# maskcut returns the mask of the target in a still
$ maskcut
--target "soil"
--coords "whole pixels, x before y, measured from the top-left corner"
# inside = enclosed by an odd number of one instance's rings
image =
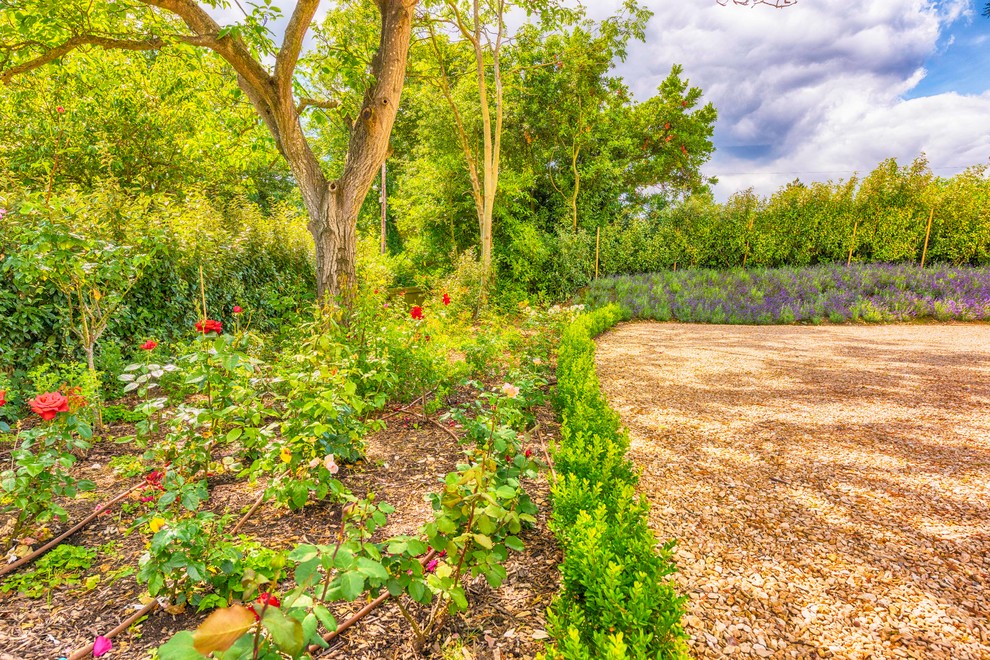
[[[420,649],[415,648],[414,637],[392,599],[339,637],[317,657],[367,659],[434,657],[458,652],[462,658],[532,658],[544,647],[545,611],[558,587],[560,552],[546,522],[549,512],[548,487],[543,477],[524,486],[540,508],[538,525],[520,535],[526,546],[524,553],[513,553],[506,564],[508,578],[498,590],[489,588],[482,577],[469,584],[469,612],[448,618],[441,629]],[[65,656],[112,628],[140,607],[146,591],[130,574],[111,581],[114,572],[137,566],[146,538],[139,533],[126,533],[136,513],[123,513],[117,507],[65,542],[99,549],[99,556],[86,576],[101,575],[99,583],[91,590],[80,584],[58,586],[37,600],[15,593],[0,593],[0,660],[50,659]],[[452,434],[422,420],[415,409],[389,418],[387,429],[369,437],[366,460],[342,469],[340,480],[359,497],[371,492],[396,507],[380,537],[413,533],[433,515],[425,496],[438,488],[447,472],[453,470],[463,451]],[[316,502],[295,513],[263,504],[240,531],[270,548],[287,549],[300,542],[327,543],[334,537],[340,518],[340,505]],[[89,514],[99,502],[106,501],[139,480],[116,476],[106,464],[112,456],[139,450],[107,441],[95,445],[76,468],[79,474],[95,481],[98,489],[66,504],[70,520],[52,527],[52,536]],[[178,631],[195,628],[206,615],[187,610],[176,614],[160,612],[113,639],[114,648],[107,660],[144,658]],[[254,503],[260,491],[234,479],[211,479],[208,509],[242,514]],[[537,411],[543,433],[554,433],[557,425],[550,407]],[[334,611],[339,622],[365,603],[360,602]],[[413,607],[413,613],[425,620],[426,613]]]
[[[640,489],[652,501],[651,524],[661,539],[677,538],[678,581],[688,598],[685,623],[695,657],[862,658],[989,659],[990,647],[990,326],[974,324],[867,326],[723,326],[635,323],[623,325],[599,339],[597,365],[604,391],[630,431],[632,458],[642,470]]]

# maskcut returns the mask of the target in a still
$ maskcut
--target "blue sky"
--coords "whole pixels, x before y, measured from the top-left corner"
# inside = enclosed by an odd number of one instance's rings
[[[990,20],[974,10],[970,15],[961,17],[946,27],[938,42],[936,49],[924,62],[926,74],[916,87],[908,92],[904,97],[911,98],[954,91],[965,94],[979,94],[990,89]]]

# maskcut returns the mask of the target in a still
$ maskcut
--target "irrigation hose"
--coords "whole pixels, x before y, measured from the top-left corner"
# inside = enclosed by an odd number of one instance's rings
[[[146,482],[142,481],[115,497],[105,504],[99,506],[88,516],[76,525],[58,537],[47,543],[35,551],[16,561],[0,568],[0,577],[1,577],[34,560],[82,529],[103,512],[109,510],[112,506],[126,497],[134,491],[144,486]]]

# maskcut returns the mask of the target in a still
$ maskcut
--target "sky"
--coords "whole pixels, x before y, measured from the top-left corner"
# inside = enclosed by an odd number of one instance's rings
[[[701,87],[720,112],[715,133],[716,152],[704,173],[720,178],[715,195],[720,199],[749,187],[764,195],[797,178],[807,182],[844,179],[871,171],[881,160],[892,157],[905,165],[924,152],[937,175],[948,176],[990,159],[990,20],[980,15],[984,0],[864,0],[858,4],[842,0],[802,0],[782,10],[767,6],[721,6],[713,0],[644,0],[653,13],[645,43],[636,44],[618,70],[640,99],[650,96],[673,62],[681,63],[692,84]],[[595,0],[586,4],[592,18],[603,18],[617,10],[621,0]]]
[[[684,66],[684,74],[719,111],[714,140],[717,150],[703,172],[720,180],[715,190],[718,200],[750,187],[767,196],[796,177],[806,182],[844,179],[871,171],[881,160],[892,157],[905,165],[924,152],[936,174],[948,177],[970,166],[990,162],[990,20],[980,14],[985,0],[799,0],[790,7],[720,5],[714,0],[638,0],[654,12],[644,42],[631,45],[628,58],[616,67],[639,101],[650,97],[675,62]],[[583,0],[590,18],[601,20],[617,12],[623,0]],[[276,0],[287,16],[295,2]],[[232,6],[230,20],[238,18]],[[279,34],[283,25],[272,25]]]

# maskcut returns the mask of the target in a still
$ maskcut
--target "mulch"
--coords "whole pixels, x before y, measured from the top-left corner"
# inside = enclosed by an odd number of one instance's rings
[[[600,338],[596,366],[605,391],[631,432],[631,456],[642,471],[640,489],[652,503],[651,524],[661,539],[677,538],[678,581],[688,599],[685,622],[692,652],[697,658],[745,657],[990,659],[990,336],[986,324],[862,326],[711,326],[633,322]]]
[[[549,488],[543,476],[525,486],[540,509],[538,525],[520,535],[526,546],[524,553],[513,553],[506,564],[508,578],[498,590],[491,589],[482,577],[470,582],[467,593],[472,607],[464,614],[449,617],[422,648],[416,648],[414,636],[392,600],[387,602],[337,639],[318,657],[368,659],[450,656],[454,652],[465,658],[532,658],[543,648],[545,636],[545,611],[558,587],[561,554],[547,525]],[[463,450],[448,433],[422,421],[414,412],[390,418],[387,429],[369,437],[366,460],[342,470],[341,481],[360,498],[370,491],[397,508],[378,534],[381,538],[413,533],[433,515],[425,496],[439,488],[446,473],[454,469]],[[92,641],[134,612],[146,590],[129,575],[110,583],[104,578],[91,591],[80,585],[59,586],[38,600],[14,593],[0,594],[0,660],[54,659]],[[288,549],[299,543],[328,543],[334,538],[340,518],[340,505],[316,502],[295,513],[264,504],[240,530],[269,548]],[[145,540],[141,533],[124,534],[134,517],[117,510],[99,518],[66,542],[101,549],[88,575],[110,573],[131,565],[136,570]],[[106,466],[109,457],[137,449],[107,441],[97,444],[75,469],[98,484],[97,490],[67,504],[69,521],[50,530],[55,535],[92,511],[94,507],[138,480],[118,477]],[[195,628],[206,615],[187,610],[178,614],[160,612],[113,640],[115,649],[105,656],[108,660],[144,658],[178,631]],[[259,494],[258,488],[232,479],[211,480],[210,510],[240,513],[247,510]],[[544,434],[555,432],[556,422],[549,406],[538,413]],[[364,603],[342,605],[334,612],[339,622]],[[412,611],[425,620],[426,611]]]

